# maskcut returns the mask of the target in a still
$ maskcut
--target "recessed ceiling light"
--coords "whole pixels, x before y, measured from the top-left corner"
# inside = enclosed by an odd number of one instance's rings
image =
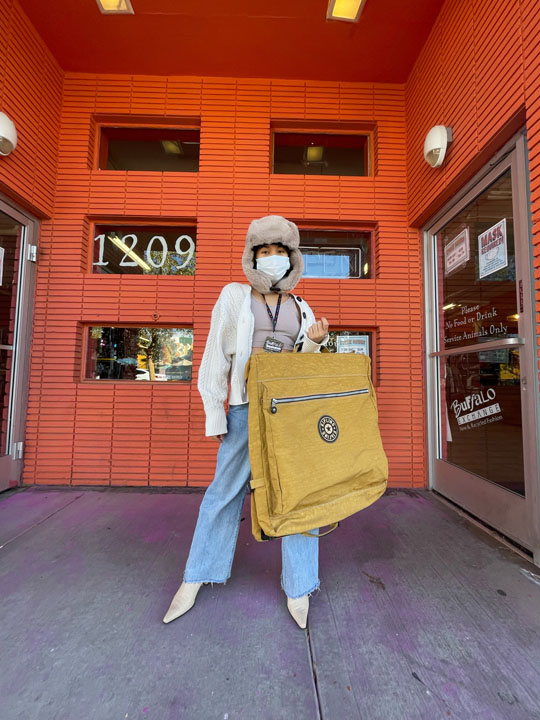
[[[97,0],[98,7],[103,14],[135,14],[131,4],[131,0]]]
[[[307,146],[305,149],[305,156],[304,160],[308,163],[317,163],[323,160],[324,146]]]
[[[160,142],[166,154],[183,155],[183,150],[182,145],[179,141],[169,140],[164,140]]]
[[[359,17],[364,6],[366,0],[329,0],[327,19],[339,20],[347,22],[358,22]]]

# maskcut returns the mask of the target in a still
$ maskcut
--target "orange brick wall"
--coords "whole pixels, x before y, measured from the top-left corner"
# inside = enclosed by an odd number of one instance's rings
[[[15,152],[9,156],[0,158],[0,191],[35,213],[44,217],[52,215],[54,201],[60,116],[61,112],[63,72],[20,7],[16,0],[0,0],[0,110],[8,115],[15,124],[18,132],[18,144]]]
[[[196,371],[203,351],[212,307],[224,282],[245,280],[239,263],[249,220],[268,213],[279,213],[299,222],[369,222],[377,225],[377,278],[342,281],[307,280],[297,286],[319,315],[326,314],[333,328],[354,326],[376,328],[377,385],[383,437],[390,461],[392,486],[424,486],[425,478],[421,344],[421,302],[420,251],[416,233],[407,228],[405,125],[405,95],[403,86],[205,78],[100,76],[65,74],[53,236],[42,238],[32,362],[24,482],[132,485],[205,485],[211,480],[217,443],[205,437],[202,404],[196,388]],[[163,383],[80,382],[81,323],[123,323],[144,325],[192,323],[195,335],[194,376],[191,385]],[[90,218],[196,219],[198,240],[196,278],[141,276],[93,276],[87,273]],[[201,118],[201,155],[198,175],[97,171],[89,165],[95,114],[155,117],[191,116]],[[269,174],[270,120],[292,119],[377,122],[377,175],[371,178],[275,176]]]
[[[509,3],[447,0],[405,86],[177,77],[64,75],[14,0],[0,0],[0,56],[8,59],[0,68],[0,107],[16,121],[21,139],[16,154],[0,161],[0,190],[46,219],[41,228],[24,483],[164,485],[206,485],[211,479],[217,443],[203,437],[204,417],[195,382],[213,304],[223,283],[244,278],[239,266],[245,232],[251,218],[277,212],[299,222],[372,223],[376,228],[377,276],[371,280],[332,281],[308,280],[297,286],[319,315],[326,314],[332,326],[376,329],[376,377],[383,437],[390,461],[391,486],[425,486],[421,246],[417,230],[485,161],[526,120],[528,133],[537,303],[540,309],[540,81],[539,4],[531,0]],[[192,323],[195,333],[194,376],[191,384],[91,383],[80,382],[82,323],[148,325]],[[88,275],[89,221],[118,219],[197,220],[197,269],[195,278]],[[95,114],[154,118],[188,116],[201,118],[201,161],[198,175],[108,172],[91,169]],[[270,176],[268,169],[270,120],[364,121],[377,123],[377,174],[374,178]],[[423,138],[430,126],[441,123],[453,127],[455,140],[445,165],[438,171],[430,170],[422,159]]]
[[[410,223],[419,227],[520,128],[526,124],[529,158],[536,307],[540,310],[540,3],[536,0],[521,0],[508,3],[489,0],[447,0],[411,73],[406,86],[407,128],[408,202]],[[423,140],[429,128],[438,123],[453,127],[454,140],[443,166],[437,170],[430,169],[423,159]]]

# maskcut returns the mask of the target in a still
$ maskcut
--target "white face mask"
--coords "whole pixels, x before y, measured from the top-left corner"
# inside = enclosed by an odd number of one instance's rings
[[[279,281],[285,274],[290,267],[290,258],[283,255],[272,255],[256,259],[257,270],[258,270],[266,275],[275,283]]]

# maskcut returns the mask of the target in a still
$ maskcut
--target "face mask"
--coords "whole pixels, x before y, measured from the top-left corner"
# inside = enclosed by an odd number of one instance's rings
[[[256,260],[257,269],[266,275],[275,283],[279,281],[285,274],[290,267],[290,262],[289,258],[283,255],[273,255],[260,258]]]

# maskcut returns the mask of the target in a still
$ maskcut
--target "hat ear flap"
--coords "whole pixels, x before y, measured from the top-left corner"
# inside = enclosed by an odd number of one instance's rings
[[[245,275],[249,282],[256,290],[262,294],[266,294],[270,292],[271,282],[270,278],[266,275],[259,271],[253,266],[255,261],[253,249],[250,244],[246,244],[242,258],[242,267]]]
[[[277,288],[284,292],[289,292],[295,287],[301,278],[304,270],[304,266],[303,257],[299,249],[292,249],[289,256],[290,258],[291,269],[288,274],[281,279],[276,285]]]
[[[290,241],[290,246],[295,249],[299,247],[300,238],[299,234],[299,230],[296,224],[291,221],[287,220],[287,222],[292,232],[292,237]]]

